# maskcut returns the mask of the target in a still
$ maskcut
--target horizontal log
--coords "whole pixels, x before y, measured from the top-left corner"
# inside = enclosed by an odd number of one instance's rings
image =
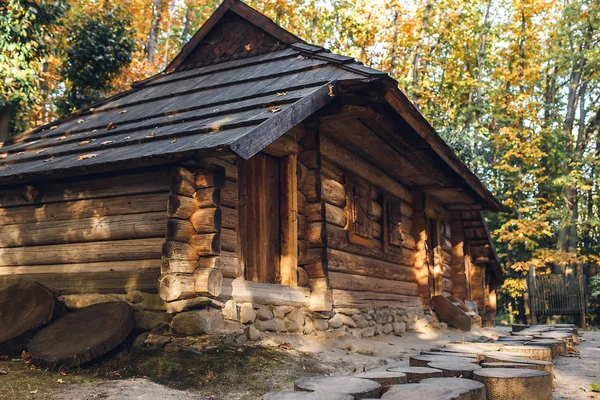
[[[227,207],[221,207],[222,217],[222,227],[232,229],[236,228],[238,225],[238,213],[236,209]]]
[[[198,209],[196,203],[193,198],[189,197],[182,196],[176,195],[170,195],[168,198],[167,211],[167,215],[172,218],[176,218],[186,220],[191,216],[194,211]],[[147,201],[144,198],[143,202]]]
[[[198,266],[198,262],[194,260],[185,260],[167,259],[163,259],[161,267],[161,274],[176,273],[192,273]]]
[[[392,308],[401,308],[407,310],[421,310],[423,306],[421,298],[417,296],[396,295],[385,293],[367,292],[340,290],[331,290],[334,307],[339,308],[345,307],[354,308],[370,308],[374,307],[379,308],[387,307]]]
[[[83,294],[87,293],[102,294],[121,294],[133,291],[140,291],[148,293],[157,293],[157,280],[160,274],[160,268],[149,268],[133,271],[106,271],[75,273],[52,273],[30,274],[8,275],[0,276],[0,290],[12,285],[19,283],[30,282],[37,282],[43,284],[58,295],[69,294]]]
[[[333,289],[387,293],[412,296],[418,296],[419,292],[418,285],[414,282],[392,281],[387,279],[383,279],[366,276],[341,273],[329,271],[328,275],[330,286]]]
[[[194,193],[193,198],[196,204],[197,208],[206,208],[219,207],[221,204],[221,188],[207,188],[199,189]]]
[[[414,282],[414,271],[411,266],[394,264],[384,261],[355,254],[348,253],[333,249],[327,249],[326,258],[327,256],[327,265],[328,271],[350,274],[393,280],[410,282]]]
[[[371,183],[375,184],[398,198],[412,204],[412,194],[398,182],[382,171],[363,159],[349,151],[326,136],[321,136],[321,153],[324,158],[344,169],[351,172],[358,177]]]
[[[238,186],[236,182],[226,181],[224,188],[221,189],[221,205],[232,208],[236,208],[238,203]]]
[[[322,222],[315,222],[313,223],[309,223],[307,233],[306,240],[310,248],[311,247],[324,247],[326,234],[325,231],[325,224]]]
[[[195,292],[194,279],[192,274],[167,274],[161,276],[159,279],[158,288],[158,292],[161,298],[167,302],[195,297],[196,293]]]
[[[157,193],[142,194],[96,199],[69,201],[45,204],[41,206],[32,206],[0,208],[0,219],[3,225],[13,225],[55,221],[81,219],[95,217],[95,218],[131,214],[165,211],[168,192],[161,192]]]
[[[172,218],[169,218],[167,224],[167,229],[166,240],[171,241],[176,241],[180,242],[187,243],[194,234],[196,233],[194,227],[190,221]]]
[[[379,220],[382,218],[383,214],[383,209],[380,203],[378,202],[372,202],[371,207],[370,216],[375,220]]]
[[[321,197],[323,201],[336,206],[344,208],[346,204],[346,194],[344,186],[340,183],[330,178],[326,177],[321,177]]]
[[[237,303],[249,302],[266,305],[290,305],[298,307],[307,307],[310,303],[310,292],[307,288],[287,286],[274,284],[252,282],[243,280],[239,278],[232,281],[232,297]]]
[[[217,157],[205,159],[207,163],[216,165],[220,166],[224,168],[225,174],[226,179],[230,180],[237,181],[238,177],[238,169],[236,163],[235,165],[236,160],[236,156],[229,156]]]
[[[47,264],[76,263],[111,261],[142,260],[155,258],[160,260],[162,244],[165,238],[149,238],[142,239],[110,241],[53,245],[6,248],[0,250],[0,266],[37,265]]]
[[[218,255],[221,249],[221,244],[220,235],[217,233],[201,233],[193,236],[188,243],[192,247],[193,247],[197,255],[201,256]]]
[[[343,170],[328,160],[323,158],[321,160],[321,173],[325,176],[338,182],[344,185],[344,174]]]
[[[442,280],[442,290],[445,291],[452,292],[454,286],[452,280],[445,277],[443,277]]]
[[[346,226],[347,222],[347,214],[345,209],[327,203],[323,203],[324,205],[324,209],[325,221],[336,226],[342,227],[342,228]]]
[[[316,261],[315,262],[303,265],[303,267],[307,273],[310,279],[323,278],[327,277],[326,276],[325,269],[325,261],[324,259],[320,259]]]
[[[414,252],[404,248],[395,250],[390,249],[389,251],[383,253],[381,242],[374,240],[375,245],[372,247],[367,247],[348,242],[348,232],[342,228],[327,223],[326,229],[327,247],[346,252],[382,260],[396,264],[407,265],[413,265],[415,260]]]
[[[372,225],[372,230],[373,238],[381,240],[383,235],[382,229],[383,229],[380,223],[376,222],[373,222]]]
[[[320,201],[321,191],[320,175],[317,170],[310,170],[301,189],[301,193],[302,192],[306,198],[307,202],[316,202]]]
[[[297,192],[298,198],[298,212],[301,214],[305,214],[305,210],[308,204],[309,204],[304,194],[300,191]]]
[[[24,265],[0,267],[0,275],[45,274],[43,273],[63,274],[92,272],[127,271],[133,271],[152,268],[156,269],[161,268],[162,261],[158,258],[153,259],[142,260],[120,261],[99,262],[79,263],[50,264],[42,265]]]
[[[323,260],[326,251],[322,248],[310,248],[306,245],[301,242],[299,243],[298,260],[298,264],[301,265],[314,263]]]
[[[128,239],[160,237],[165,235],[167,227],[167,217],[165,211],[161,212],[147,213],[72,220],[53,221],[25,224],[3,226],[0,232],[0,247],[10,247],[42,245]]]
[[[221,208],[213,207],[215,208],[202,208],[197,210],[192,214],[190,218],[190,222],[197,233],[213,233],[221,231],[222,221],[222,213]]]
[[[319,169],[319,155],[318,150],[314,149],[310,150],[303,151],[298,154],[298,162],[299,162],[308,169]]]
[[[298,154],[298,145],[295,139],[286,135],[283,135],[263,149],[264,150],[261,151],[274,157],[282,157],[291,154]]]
[[[297,178],[297,187],[298,191],[301,191],[305,184],[309,173],[309,170],[306,166],[299,162],[297,162],[296,172]]]
[[[442,275],[447,278],[452,279],[454,275],[454,273],[452,269],[449,265],[445,264],[443,264],[442,267]]]
[[[174,241],[168,241],[163,244],[162,249],[162,253],[164,258],[168,260],[176,260],[193,261],[197,261],[199,257],[195,247],[187,243],[183,243]]]
[[[188,197],[192,197],[196,190],[196,186],[194,177],[193,173],[186,169],[181,167],[173,167],[171,171],[171,194],[178,195],[182,195]]]
[[[222,250],[230,252],[237,252],[237,234],[236,230],[223,228],[221,231],[221,235],[220,244]]]
[[[214,168],[210,168],[206,171],[197,172],[195,175],[195,184],[197,188],[206,188],[213,187],[220,188],[224,187],[226,179],[225,174],[224,168],[218,166],[214,166]]]
[[[223,276],[221,270],[217,268],[198,268],[193,272],[194,286],[195,293],[205,296],[219,296],[222,290],[222,286]]]
[[[309,282],[309,276],[306,270],[302,267],[298,267],[297,271],[298,279],[297,277],[297,282],[299,287],[304,287],[308,286]]]
[[[306,241],[307,239],[309,222],[307,217],[303,215],[299,214],[298,217],[298,239],[302,241]]]
[[[12,188],[4,188],[0,194],[0,207],[44,204],[60,202],[130,195],[163,192],[169,191],[170,185],[170,174],[168,168],[137,173],[123,174],[95,179],[86,178],[77,180],[71,179],[64,181],[58,181],[40,186],[42,196],[27,204],[23,196],[23,186]]]
[[[220,267],[224,277],[229,278],[235,278],[243,276],[243,268],[236,253],[224,251],[222,251],[220,257]]]

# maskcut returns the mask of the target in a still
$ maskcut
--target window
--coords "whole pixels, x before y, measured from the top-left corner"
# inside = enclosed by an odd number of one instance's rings
[[[353,177],[348,177],[346,189],[348,198],[348,202],[347,206],[349,223],[349,242],[370,247],[373,247],[373,228],[370,216],[371,210],[371,188],[368,183],[360,179]]]
[[[403,241],[402,225],[401,202],[400,200],[390,195],[384,195],[384,250],[387,251],[393,250],[394,247],[401,248]]]

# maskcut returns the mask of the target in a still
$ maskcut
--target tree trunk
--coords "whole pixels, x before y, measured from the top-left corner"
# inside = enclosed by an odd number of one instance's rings
[[[0,143],[5,142],[11,135],[10,127],[10,123],[12,115],[12,106],[8,105],[0,108]]]
[[[393,20],[394,32],[391,52],[390,57],[390,66],[389,75],[393,77],[394,77],[395,73],[395,64],[397,53],[398,30],[398,26],[397,22],[399,15],[398,11],[395,11]]]
[[[186,9],[186,11],[184,19],[182,31],[180,36],[180,40],[182,43],[186,43],[188,41],[188,37],[190,28],[190,18],[191,8],[189,5]]]
[[[412,70],[412,86],[413,92],[414,102],[418,104],[419,95],[418,92],[419,85],[418,84],[419,71],[421,58],[421,52],[427,28],[428,28],[429,20],[430,13],[433,6],[433,0],[428,0],[425,6],[421,28],[413,60]]]
[[[154,54],[156,46],[158,36],[158,32],[159,24],[161,16],[160,9],[160,4],[161,0],[154,0],[153,7],[153,13],[150,33],[149,33],[146,47],[145,51],[147,60],[152,63],[154,59]]]

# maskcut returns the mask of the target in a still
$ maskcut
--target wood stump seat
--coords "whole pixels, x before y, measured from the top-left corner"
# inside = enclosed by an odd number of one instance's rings
[[[442,370],[426,367],[401,366],[397,366],[386,369],[391,372],[401,372],[406,374],[407,379],[408,383],[417,383],[424,379],[429,378],[442,377]]]
[[[428,367],[441,370],[443,377],[464,378],[468,379],[472,379],[474,370],[475,371],[482,368],[477,363],[459,362],[439,361],[429,362]]]
[[[528,369],[510,368],[484,368],[474,372],[474,379],[486,385],[487,400],[552,400],[552,376],[548,372]]]
[[[411,356],[409,359],[409,365],[417,367],[427,367],[429,363],[434,362],[439,362],[462,363],[477,363],[478,360],[474,358],[460,357],[456,356],[444,355],[439,356],[437,355],[420,355],[416,356]]]
[[[485,386],[481,383],[470,379],[454,378],[445,377],[443,378],[431,378],[425,379],[420,382],[421,385],[429,385],[448,388],[459,391],[466,395],[469,400],[486,400]]]
[[[294,382],[294,390],[299,391],[337,393],[353,395],[356,399],[375,398],[381,396],[381,385],[373,380],[365,379],[354,377],[339,377],[318,376],[314,377],[309,377],[298,379]]]

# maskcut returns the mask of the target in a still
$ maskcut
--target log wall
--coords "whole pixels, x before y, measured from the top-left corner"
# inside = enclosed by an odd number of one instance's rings
[[[83,293],[124,293],[133,290],[156,293],[161,264],[162,247],[167,230],[167,206],[171,184],[169,168],[160,168],[133,172],[117,175],[92,176],[79,179],[59,180],[37,185],[17,186],[3,189],[0,198],[0,289],[20,281],[37,281],[62,294]]]

